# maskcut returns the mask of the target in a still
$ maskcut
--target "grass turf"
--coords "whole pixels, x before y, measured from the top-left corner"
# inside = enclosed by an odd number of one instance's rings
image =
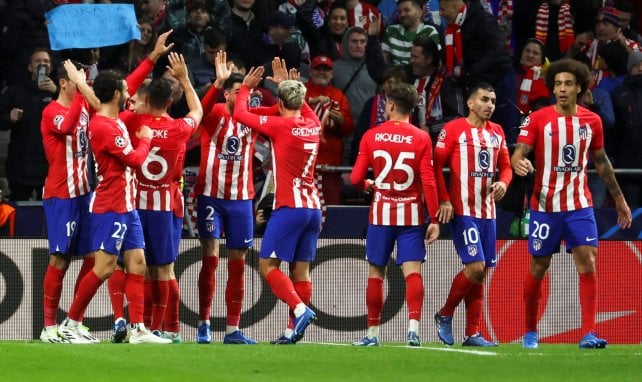
[[[338,344],[319,344],[301,343],[294,346],[274,346],[267,344],[252,346],[239,346],[218,344],[204,345],[185,343],[178,345],[137,345],[104,343],[96,345],[62,345],[31,342],[3,341],[0,345],[0,381],[7,381],[166,381],[182,382],[207,380],[220,381],[394,381],[596,381],[642,381],[642,345],[612,345],[602,350],[583,350],[574,345],[560,345],[542,344],[540,349],[526,351],[520,345],[510,344],[490,349],[447,347],[436,344],[426,344],[421,348],[409,348],[399,344],[384,344],[378,348],[360,348]]]

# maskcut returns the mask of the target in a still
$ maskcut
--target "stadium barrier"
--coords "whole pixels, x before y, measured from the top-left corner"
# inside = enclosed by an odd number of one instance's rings
[[[365,290],[367,273],[364,239],[335,238],[319,240],[317,259],[312,268],[313,289],[312,306],[320,318],[306,333],[304,341],[323,342],[349,342],[363,337],[366,326]],[[43,324],[42,307],[42,281],[48,262],[46,239],[2,239],[0,243],[0,340],[25,340],[38,338]],[[599,280],[598,303],[598,332],[612,343],[640,343],[642,339],[642,262],[642,241],[601,241],[597,263]],[[498,258],[497,267],[489,271],[486,284],[482,332],[490,338],[501,343],[517,342],[523,333],[522,280],[529,266],[525,240],[497,240]],[[539,328],[542,342],[576,343],[580,336],[580,308],[577,293],[578,280],[571,255],[563,251],[555,256],[544,286]],[[277,301],[258,273],[257,252],[262,240],[257,238],[247,260],[244,309],[240,325],[246,333],[260,341],[268,341],[277,337],[285,327],[287,320],[287,309],[284,303]],[[437,342],[432,316],[444,302],[452,279],[461,267],[450,240],[439,240],[428,248],[424,272],[425,300],[420,331],[422,341]],[[200,267],[200,245],[197,239],[182,239],[176,270],[182,294],[181,313],[183,339],[191,341],[195,340],[198,306],[197,278]],[[400,267],[391,263],[385,288],[386,300],[384,307],[381,337],[383,341],[404,342],[407,328],[407,310],[404,302],[405,286]],[[113,319],[105,282],[86,311],[85,322],[99,338],[106,340],[110,337]],[[222,260],[216,273],[216,289],[213,306],[212,323],[215,341],[221,341],[223,337],[225,311],[224,292],[227,273],[226,261]],[[81,261],[73,261],[65,279],[58,319],[62,319],[71,302],[74,283]],[[455,338],[462,339],[464,327],[464,303],[455,313],[454,328]],[[227,256],[224,244],[221,249],[222,257]]]

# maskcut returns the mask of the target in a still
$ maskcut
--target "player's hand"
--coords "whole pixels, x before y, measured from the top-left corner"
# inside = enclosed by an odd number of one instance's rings
[[[435,223],[430,223],[426,231],[425,238],[427,240],[427,244],[431,244],[436,240],[438,239],[440,232],[439,224]]]
[[[451,202],[449,201],[444,201],[439,203],[439,208],[436,214],[436,217],[440,223],[445,224],[451,221],[453,217],[453,207]]]
[[[152,129],[148,126],[147,125],[143,125],[140,129],[135,132],[136,136],[140,139],[142,139],[147,138],[151,140],[153,137],[153,133]]]
[[[493,194],[492,194],[495,201],[498,201],[502,199],[505,195],[507,190],[507,186],[504,182],[498,181],[500,182],[494,182],[491,186],[490,188]]]
[[[273,75],[266,78],[278,85],[281,82],[289,79],[289,76],[285,60],[278,57],[274,57],[272,64],[272,69]]]
[[[263,66],[260,66],[255,68],[253,67],[249,70],[243,82],[243,84],[247,86],[252,89],[258,86],[262,80],[263,75],[265,70]]]
[[[182,54],[178,54],[174,52],[170,52],[168,56],[169,61],[170,65],[166,67],[169,71],[171,75],[180,81],[188,79],[188,70],[184,58]]]
[[[86,82],[86,78],[85,73],[83,69],[79,69],[73,64],[71,60],[65,60],[63,63],[68,79],[77,86],[81,84]]]
[[[9,114],[10,121],[11,123],[15,123],[19,121],[23,116],[23,109],[17,108],[12,108]]]
[[[616,201],[617,221],[618,225],[623,229],[630,228],[632,223],[632,216],[630,208],[626,202],[623,197],[619,200],[621,201]]]
[[[40,90],[47,91],[51,93],[56,93],[57,91],[57,87],[53,80],[49,77],[45,77],[38,85],[38,89]]]
[[[516,175],[521,176],[526,176],[530,173],[534,171],[534,168],[530,160],[526,159],[522,159],[517,162],[513,168],[514,171]]]
[[[157,40],[153,50],[150,54],[149,58],[155,62],[159,59],[158,58],[167,53],[171,50],[175,43],[168,44],[170,45],[165,45],[167,40],[169,36],[174,30],[169,30],[159,36]]]
[[[217,89],[221,89],[225,81],[231,76],[232,72],[232,67],[228,68],[227,65],[227,57],[225,51],[217,51],[214,62],[216,74],[216,79],[214,85]]]
[[[370,179],[366,179],[365,182],[365,186],[364,190],[363,190],[365,194],[371,194],[374,190],[375,183],[374,180]]]

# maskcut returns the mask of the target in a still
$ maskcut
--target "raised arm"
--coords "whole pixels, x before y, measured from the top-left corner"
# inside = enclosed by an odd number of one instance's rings
[[[262,133],[267,136],[271,135],[271,129],[267,128],[267,117],[250,112],[248,108],[248,100],[250,89],[256,87],[262,79],[264,68],[261,66],[257,68],[251,68],[245,78],[237,96],[234,109],[233,116],[234,119],[243,124]]]
[[[217,51],[215,58],[215,63],[216,79],[202,100],[202,105],[205,117],[211,112],[211,111],[217,100],[221,90],[223,87],[225,82],[231,75],[231,70],[227,66],[227,59],[225,51]]]
[[[157,60],[163,55],[168,53],[174,45],[174,43],[165,46],[168,36],[172,33],[172,30],[164,33],[159,36],[153,50],[148,57],[144,60],[127,76],[126,80],[128,87],[128,92],[131,94],[135,94],[144,81],[152,71]]]
[[[182,55],[173,52],[168,55],[170,66],[167,67],[171,75],[177,79],[183,88],[189,111],[186,117],[191,118],[196,122],[195,126],[199,125],[203,116],[203,109],[197,94],[190,81],[188,75],[187,67]]]
[[[86,77],[83,69],[78,69],[70,60],[66,60],[63,64],[68,77],[71,82],[75,85],[77,89],[85,98],[93,110],[97,110],[100,105],[100,101],[98,99],[95,95],[92,88],[86,83]],[[80,112],[80,109],[77,111]]]

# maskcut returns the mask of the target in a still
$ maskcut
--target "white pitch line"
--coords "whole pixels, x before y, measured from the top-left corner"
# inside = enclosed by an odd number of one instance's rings
[[[387,345],[383,347],[398,348],[403,348],[417,350],[429,350],[436,351],[453,352],[469,354],[484,356],[497,356],[498,354],[494,352],[474,350],[461,349],[453,348],[445,348],[423,347],[399,346],[392,345],[388,346]],[[352,346],[351,344],[339,343],[317,343],[307,342],[310,344],[326,345],[335,346]]]

